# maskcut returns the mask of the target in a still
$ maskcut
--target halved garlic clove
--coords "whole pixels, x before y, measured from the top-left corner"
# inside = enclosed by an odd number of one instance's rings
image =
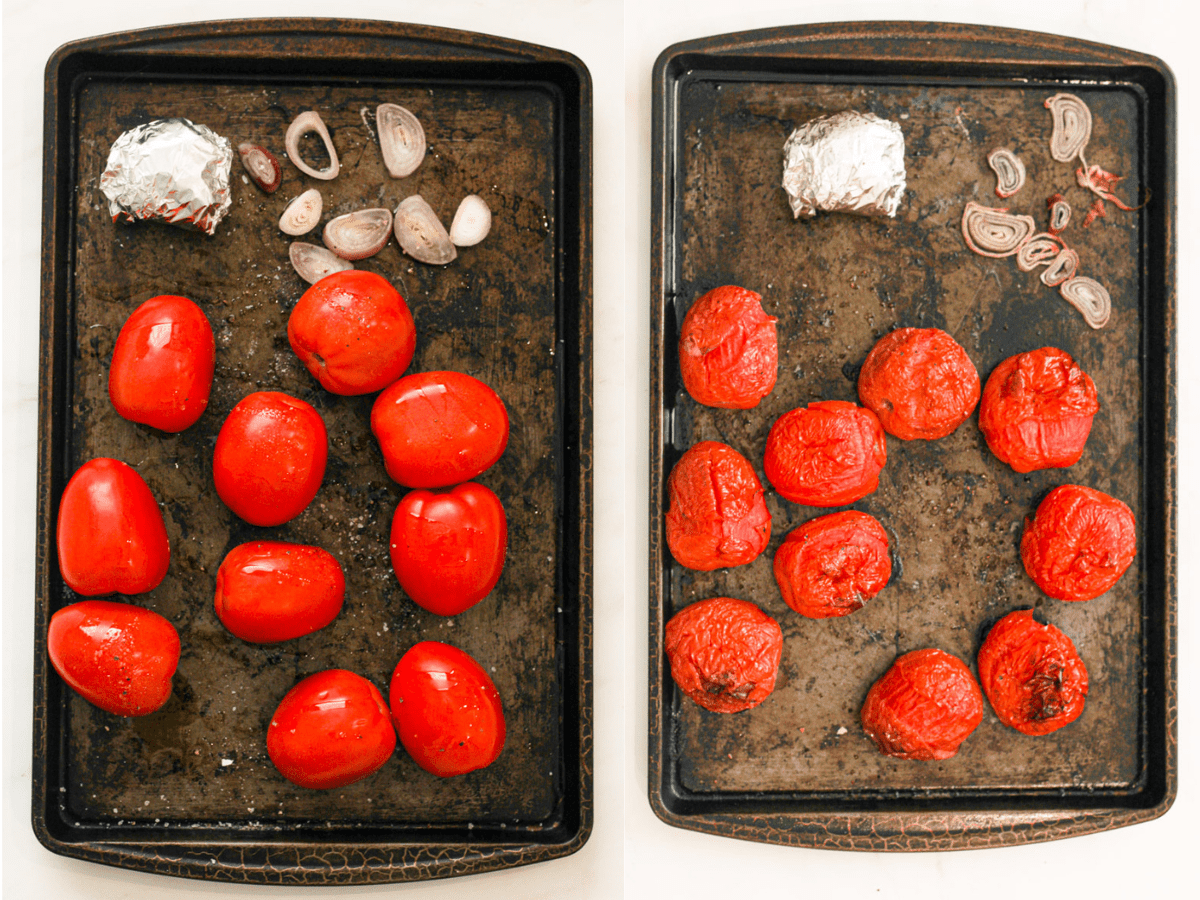
[[[401,202],[394,213],[394,231],[401,248],[404,252],[421,262],[438,265],[445,265],[456,258],[457,251],[445,229],[428,203],[419,195],[413,195]]]
[[[1039,278],[1046,285],[1052,287],[1057,286],[1073,278],[1078,268],[1079,260],[1077,253],[1069,248],[1064,248],[1054,259]]]
[[[1023,163],[1012,151],[1004,148],[997,148],[987,158],[987,162],[997,176],[997,184],[994,192],[1001,198],[1006,198],[1018,192],[1025,183],[1026,171]]]
[[[285,209],[279,221],[279,229],[288,235],[299,236],[308,233],[317,225],[323,210],[323,202],[320,192],[313,187],[292,200]]]
[[[1008,213],[1006,209],[994,209],[968,201],[962,219],[962,233],[969,248],[980,255],[996,258],[1002,258],[1016,254],[1023,243],[1033,235],[1036,229],[1035,221],[1029,215],[1015,215]]]
[[[249,142],[243,142],[238,145],[239,156],[244,167],[252,180],[262,189],[268,193],[272,193],[279,187],[282,178],[280,165],[273,154],[260,145]]]
[[[357,260],[376,255],[387,243],[392,233],[392,212],[383,208],[371,208],[350,213],[337,217],[328,222],[323,231],[323,243],[334,253],[346,260]]]
[[[1031,237],[1021,245],[1016,255],[1017,266],[1022,272],[1030,272],[1038,266],[1048,264],[1058,256],[1063,248],[1061,241],[1052,234],[1044,232]]]
[[[1111,299],[1107,290],[1098,282],[1085,276],[1077,276],[1062,283],[1059,287],[1061,296],[1081,313],[1088,325],[1094,329],[1102,328],[1108,323],[1111,313]]]
[[[1066,93],[1058,93],[1044,101],[1044,106],[1052,113],[1053,129],[1050,143],[1051,155],[1057,162],[1069,162],[1082,153],[1090,138],[1092,126],[1092,118],[1089,108],[1078,96]]]
[[[336,255],[324,247],[302,242],[292,242],[289,247],[289,258],[298,275],[308,283],[313,284],[330,274],[354,268],[352,263]]]
[[[408,176],[419,167],[426,153],[426,141],[423,128],[415,115],[397,104],[383,103],[376,108],[376,121],[382,158],[390,175],[397,178]]]
[[[486,237],[490,229],[492,219],[489,207],[483,199],[477,195],[471,193],[462,200],[456,212],[449,230],[449,237],[452,243],[459,247],[466,247],[476,245]]]
[[[310,110],[302,113],[293,120],[285,135],[285,148],[289,158],[297,168],[309,176],[323,180],[332,180],[340,173],[340,166],[337,154],[326,126],[318,113]],[[316,170],[307,165],[300,156],[299,147],[300,138],[308,132],[315,132],[321,137],[330,160],[329,166],[321,170]]]

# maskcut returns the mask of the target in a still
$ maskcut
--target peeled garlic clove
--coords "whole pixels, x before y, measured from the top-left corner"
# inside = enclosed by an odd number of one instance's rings
[[[317,189],[313,188],[306,191],[291,201],[284,211],[279,222],[279,227],[286,235],[299,236],[307,233],[315,227],[321,216],[323,208],[323,201],[320,193]]]
[[[340,164],[328,130],[320,115],[314,111],[307,111],[298,115],[288,128],[285,137],[285,148],[289,158],[297,168],[309,176],[323,180],[332,180],[340,173]],[[330,160],[329,166],[321,170],[316,170],[307,165],[300,156],[299,147],[300,137],[309,132],[315,132],[321,137]]]
[[[352,263],[336,255],[324,247],[302,242],[293,242],[289,247],[289,258],[298,275],[308,283],[313,284],[330,274],[354,268]]]
[[[323,231],[323,242],[334,253],[347,260],[357,260],[373,256],[385,246],[391,236],[392,226],[392,213],[380,207],[352,212],[335,218],[328,222]]]
[[[1045,108],[1049,109],[1052,115],[1053,129],[1050,143],[1051,155],[1056,161],[1069,162],[1082,152],[1089,141],[1092,127],[1092,118],[1089,108],[1078,96],[1066,93],[1059,93],[1043,101]]]
[[[1107,290],[1098,282],[1085,276],[1077,276],[1062,283],[1059,287],[1061,296],[1079,311],[1089,326],[1094,329],[1102,328],[1109,320],[1111,313],[1111,299]]]
[[[419,195],[413,195],[401,202],[394,213],[394,231],[398,242],[404,252],[421,262],[438,265],[445,265],[456,258],[457,250],[429,204]]]
[[[407,176],[418,168],[426,154],[426,141],[423,128],[415,115],[403,107],[389,102],[377,106],[376,119],[382,158],[391,176],[398,178]]]
[[[462,200],[453,219],[449,232],[449,237],[452,243],[459,247],[466,247],[476,245],[485,238],[490,230],[491,220],[490,210],[485,201],[477,195],[471,193]]]
[[[276,157],[262,146],[251,142],[242,142],[237,148],[243,165],[252,180],[262,189],[268,193],[274,192],[279,186],[281,182],[281,169]]]
[[[1016,254],[1020,247],[1036,232],[1036,225],[1031,216],[1009,214],[1006,209],[994,209],[968,201],[962,219],[962,231],[968,248],[981,255],[996,258],[1002,258]]]

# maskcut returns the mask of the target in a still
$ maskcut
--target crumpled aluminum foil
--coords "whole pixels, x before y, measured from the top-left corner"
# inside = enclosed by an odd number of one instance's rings
[[[105,171],[100,179],[100,188],[107,198],[113,220],[160,219],[170,224],[211,234],[231,207],[230,172],[233,153],[230,141],[203,125],[198,125],[183,117],[155,120],[125,132],[118,137],[110,150]]]
[[[899,125],[870,113],[845,111],[809,121],[792,132],[784,146],[784,166],[782,183],[795,217],[816,215],[817,210],[847,212],[865,215],[894,217],[905,191],[904,140]]]

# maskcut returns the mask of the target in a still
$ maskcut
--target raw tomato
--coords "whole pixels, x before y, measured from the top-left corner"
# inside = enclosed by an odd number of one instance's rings
[[[181,296],[163,295],[146,300],[130,315],[119,332],[110,366],[108,388],[110,398],[118,413],[124,418],[172,433],[180,432],[194,424],[207,407],[214,373],[215,343],[211,327],[205,315],[195,303]]]
[[[848,510],[812,519],[790,532],[774,556],[773,571],[784,600],[793,610],[807,617],[817,619],[847,615],[861,608],[885,587],[892,573],[887,533],[875,518],[863,512]]]
[[[48,655],[54,668],[69,686],[94,705],[119,716],[143,716],[154,712],[163,706],[171,694],[172,678],[179,661],[181,645],[177,631],[167,619],[147,609],[122,602],[90,600],[76,603],[59,610],[51,617],[47,640]]]
[[[407,375],[386,388],[375,401],[371,414],[371,428],[380,445],[388,474],[401,485],[419,488],[444,487],[469,481],[493,465],[503,453],[508,441],[509,421],[503,402],[489,386],[468,375],[447,370]]]
[[[289,343],[309,371],[327,390],[340,395],[357,395],[381,390],[401,376],[410,364],[415,348],[415,328],[412,315],[404,299],[388,281],[375,273],[351,269],[329,275],[312,285],[302,296],[289,317],[287,331]]]
[[[787,412],[773,424],[768,435],[764,457],[764,470],[768,479],[779,494],[790,501],[816,507],[830,507],[851,504],[877,489],[879,474],[886,462],[886,439],[878,418],[870,410],[845,401],[820,401]]]
[[[281,774],[289,781],[303,788],[326,789],[342,787],[363,779],[383,766],[395,751],[396,735],[389,710],[379,689],[365,678],[347,670],[331,669],[308,676],[294,686],[281,701],[268,726],[266,741],[268,756]]]
[[[345,578],[341,566],[331,554],[319,547],[275,541],[254,541],[237,546],[228,553],[217,571],[214,603],[216,615],[227,629],[242,640],[258,643],[270,643],[288,640],[315,632],[333,621],[342,608],[345,594]]]
[[[693,399],[702,404],[720,408],[747,409],[755,406],[774,388],[777,372],[776,318],[766,314],[762,308],[760,294],[737,286],[723,286],[711,290],[693,303],[682,323],[679,348],[681,373],[685,388]]]
[[[93,596],[115,593],[136,594],[150,591],[160,584],[169,569],[170,549],[163,516],[148,486],[138,473],[120,460],[97,457],[81,466],[68,482],[60,502],[57,526],[57,545],[60,570],[67,585],[78,594]]]
[[[247,396],[232,409],[218,434],[213,457],[214,484],[219,497],[235,513],[249,523],[262,526],[280,525],[299,515],[314,498],[322,482],[327,458],[327,433],[319,413],[308,403],[280,392],[256,392]]]
[[[444,643],[425,641],[417,644],[404,654],[393,672],[389,690],[389,701],[401,742],[415,762],[426,771],[441,777],[460,775],[488,766],[500,755],[505,739],[505,722],[499,695],[491,679],[479,664],[466,652]]]
[[[413,601],[428,611],[444,616],[454,616],[476,604],[496,586],[504,566],[507,538],[506,518],[501,502],[490,489],[475,483],[466,483],[440,494],[422,490],[411,490],[401,501],[394,516],[391,529],[390,554],[394,570],[401,586]]]

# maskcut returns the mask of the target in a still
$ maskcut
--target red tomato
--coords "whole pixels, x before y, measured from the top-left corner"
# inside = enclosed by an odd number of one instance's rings
[[[699,403],[720,408],[747,409],[755,406],[773,389],[777,374],[776,318],[766,314],[762,308],[760,294],[737,286],[722,286],[707,292],[691,306],[682,323],[679,348],[681,375],[688,394]]]
[[[371,415],[371,428],[380,445],[389,476],[404,486],[421,488],[444,487],[469,481],[493,465],[503,453],[508,441],[509,421],[503,402],[489,386],[468,375],[446,370],[413,374],[403,377],[384,390],[375,401]]]
[[[844,401],[819,401],[789,411],[776,420],[769,431],[764,456],[764,473],[777,492],[790,501],[810,506],[829,507],[848,505],[875,491],[878,486],[878,476],[886,462],[886,439],[880,422],[872,410]]]
[[[401,376],[411,361],[415,347],[415,327],[411,313],[402,296],[381,275],[359,270],[347,270],[329,275],[310,287],[302,296],[290,315],[287,328],[289,343],[311,373],[327,390],[340,395],[356,395],[381,390]]]
[[[207,407],[214,373],[215,345],[212,329],[205,315],[195,303],[181,296],[163,295],[146,300],[127,319],[118,335],[110,367],[108,387],[110,399],[119,414],[127,419],[173,433],[180,432],[195,423]]]
[[[809,618],[818,619],[847,615],[861,608],[885,587],[891,576],[888,534],[874,516],[855,510],[845,510],[809,520],[791,532],[777,550],[773,563],[773,571],[784,601],[795,611]]]
[[[395,749],[396,735],[389,710],[379,689],[365,678],[347,670],[329,669],[306,677],[292,688],[281,701],[269,724],[266,739],[268,756],[281,774],[292,783],[304,788],[325,789],[343,787],[366,777],[385,765]]]
[[[322,482],[327,458],[327,433],[319,413],[308,403],[280,392],[256,392],[247,396],[232,409],[218,435],[214,451],[213,467],[215,488],[222,501],[241,518],[254,525],[267,526],[279,525],[299,515],[314,498]]]
[[[393,673],[389,691],[389,701],[401,742],[417,764],[427,771],[442,777],[464,774],[489,765],[499,756],[505,740],[505,723],[499,695],[492,681],[480,665],[464,651],[440,642],[426,641],[417,644],[404,654]]]
[[[60,570],[67,585],[77,593],[92,596],[114,593],[137,594],[152,590],[161,583],[169,568],[170,552],[163,516],[147,484],[131,467],[116,459],[96,458],[84,464],[70,479],[61,497],[57,526],[57,542]]]
[[[67,684],[94,705],[119,716],[143,716],[162,708],[171,694],[171,681],[180,657],[180,642],[177,631],[167,619],[147,609],[121,602],[88,600],[65,607],[52,616],[48,630],[47,647],[52,665]]]
[[[402,587],[412,600],[425,609],[443,616],[457,615],[483,599],[496,585],[504,565],[507,537],[506,517],[501,502],[490,489],[475,483],[466,483],[440,494],[418,489],[411,491],[402,499],[392,520],[390,551],[393,568]]]
[[[216,575],[215,611],[222,624],[241,640],[259,643],[279,642],[309,634],[329,625],[341,610],[345,592],[345,579],[341,566],[331,554],[319,547],[274,541],[254,541],[232,548],[221,564]]]

